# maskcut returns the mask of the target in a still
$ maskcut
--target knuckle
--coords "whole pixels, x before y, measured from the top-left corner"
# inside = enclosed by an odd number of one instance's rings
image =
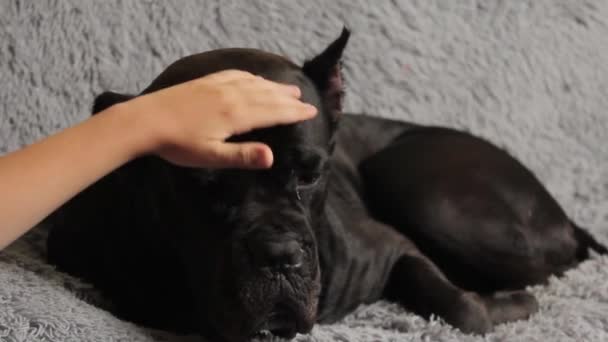
[[[233,69],[224,69],[226,70],[217,71],[215,74],[222,77],[226,76],[230,76],[236,74],[237,72],[237,70]]]
[[[242,72],[240,70],[234,69],[229,69],[221,72],[221,75],[224,77],[235,77],[242,76]]]
[[[228,101],[223,103],[219,112],[219,113],[223,119],[224,120],[228,122],[232,125],[238,120],[239,112],[239,106],[233,102]]]
[[[248,108],[251,101],[247,99],[247,97],[243,95],[243,91],[235,88],[230,88],[223,92],[222,97],[222,108],[224,108],[223,112],[227,119],[232,120],[238,120]]]
[[[224,105],[222,113],[225,119],[232,122],[238,120],[240,107],[241,106],[234,102],[226,102]]]
[[[237,79],[235,80],[244,79],[249,79],[253,77],[253,75],[248,72],[242,70],[236,69],[225,70],[227,77]]]
[[[229,87],[222,87],[217,89],[217,93],[214,95],[215,99],[220,105],[224,110],[229,112],[233,110],[236,102],[234,91]]]
[[[244,164],[248,163],[250,158],[250,154],[248,153],[247,149],[243,148],[239,148],[236,152],[236,162]]]
[[[213,99],[220,99],[221,101],[222,95],[222,91],[220,88],[216,87],[203,85],[201,88],[201,92],[205,94],[209,97]]]
[[[278,104],[282,102],[283,98],[273,90],[271,89],[263,89],[257,97],[258,100],[262,100],[262,102],[268,102],[270,101]]]

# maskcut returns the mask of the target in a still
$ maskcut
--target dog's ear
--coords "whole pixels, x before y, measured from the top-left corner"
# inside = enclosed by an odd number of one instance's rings
[[[344,92],[344,84],[341,70],[342,64],[341,60],[343,52],[350,36],[350,31],[345,27],[340,36],[333,42],[320,54],[312,59],[305,62],[302,68],[305,75],[311,79],[320,92],[325,110],[329,111],[332,121],[336,124],[342,111]]]
[[[92,109],[92,113],[93,115],[106,109],[117,103],[125,102],[135,97],[132,95],[121,94],[113,92],[104,92],[96,97]]]

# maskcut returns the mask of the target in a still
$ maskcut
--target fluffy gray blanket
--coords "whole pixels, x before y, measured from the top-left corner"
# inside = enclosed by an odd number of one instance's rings
[[[197,1],[94,1],[90,0],[36,1],[1,0],[0,11],[0,155],[86,118],[94,95],[103,90],[137,92],[169,63],[184,55],[220,47],[256,47],[286,55],[299,62],[314,55],[339,34],[343,23],[351,28],[354,34],[346,52],[347,110],[441,125],[469,130],[507,148],[533,170],[573,218],[605,243],[608,237],[608,0],[426,0],[422,1],[312,0],[294,2],[217,0]],[[438,320],[425,321],[386,301],[362,307],[337,324],[315,327],[311,335],[298,337],[298,341],[608,341],[608,258],[595,256],[562,278],[530,289],[540,299],[541,311],[529,320],[500,326],[485,338],[464,335]],[[103,303],[89,286],[53,270],[44,263],[44,226],[0,253],[0,341],[173,341],[182,339],[120,321],[99,306]]]

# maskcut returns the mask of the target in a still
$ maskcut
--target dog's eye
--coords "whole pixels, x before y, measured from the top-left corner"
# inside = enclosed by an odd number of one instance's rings
[[[297,175],[297,186],[301,188],[305,188],[310,187],[316,185],[320,177],[320,174],[315,172],[306,172]]]
[[[305,192],[315,186],[318,182],[320,178],[320,173],[316,172],[297,172],[294,170],[292,170],[291,173],[295,178],[295,192],[298,200],[302,200],[302,192],[307,193]]]

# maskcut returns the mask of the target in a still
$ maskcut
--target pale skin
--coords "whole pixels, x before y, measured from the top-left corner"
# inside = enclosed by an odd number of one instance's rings
[[[268,146],[259,142],[227,143],[227,138],[253,129],[293,123],[314,117],[317,112],[316,108],[299,100],[301,93],[298,87],[275,83],[242,71],[230,70],[213,74],[152,93],[115,105],[76,125],[24,148],[0,157],[0,249],[4,248],[38,223],[68,200],[105,175],[138,156],[154,154],[176,165],[192,167],[265,169],[272,166],[273,154]]]

